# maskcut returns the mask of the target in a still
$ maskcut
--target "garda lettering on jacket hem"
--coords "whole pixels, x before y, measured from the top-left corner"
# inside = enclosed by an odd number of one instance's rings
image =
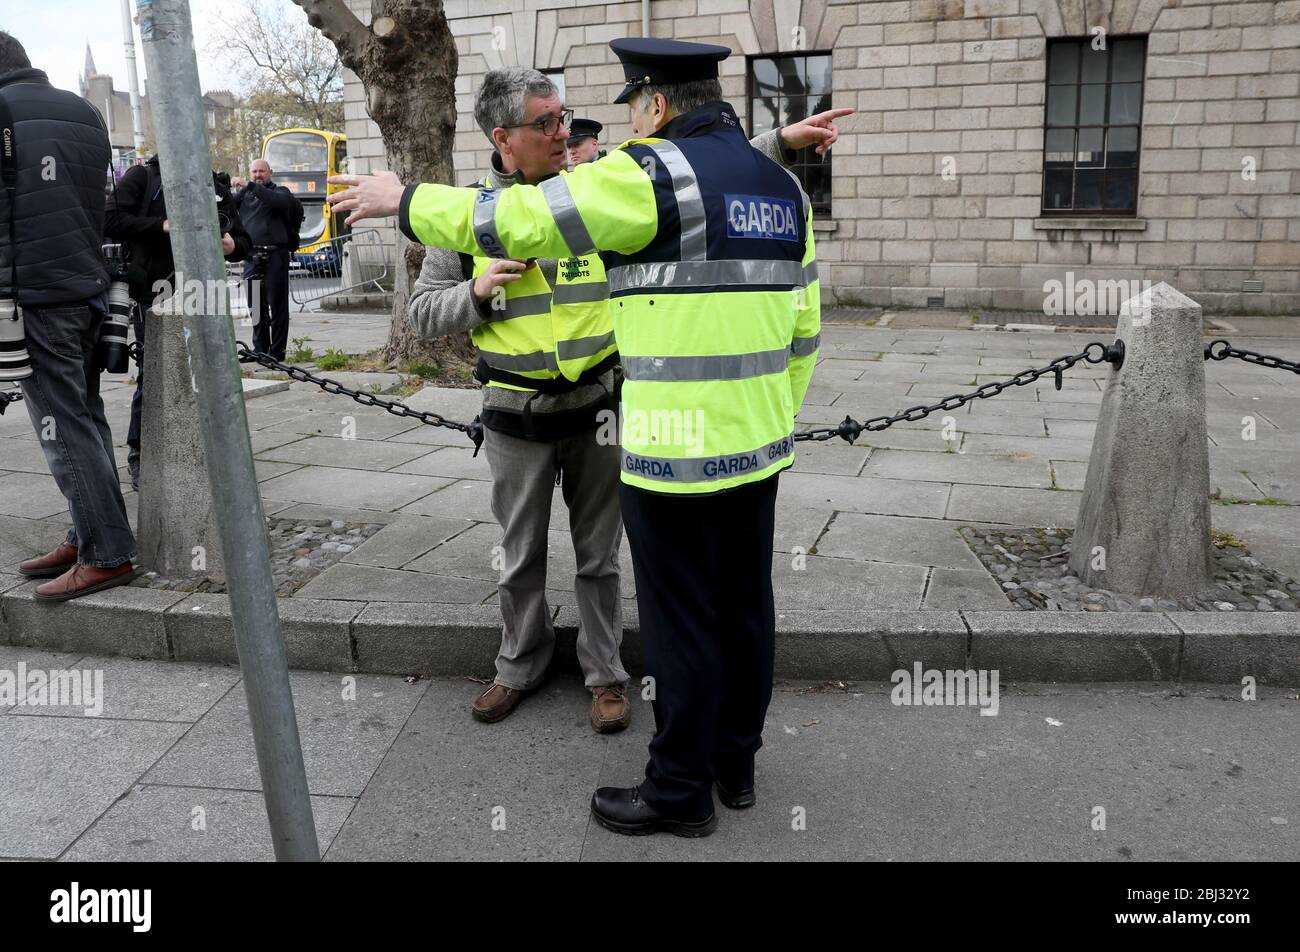
[[[791,241],[799,240],[794,201],[772,197],[731,194],[725,194],[724,198],[727,216],[729,238],[775,239]]]

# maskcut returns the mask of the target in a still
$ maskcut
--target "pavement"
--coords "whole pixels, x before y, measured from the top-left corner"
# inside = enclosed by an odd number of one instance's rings
[[[801,444],[794,469],[783,475],[778,505],[774,582],[778,609],[1003,609],[1010,603],[954,530],[962,524],[1071,527],[1076,515],[1107,367],[1081,364],[1069,372],[1059,393],[1047,379],[956,410],[947,440],[941,414],[863,436],[854,447],[843,443]],[[265,511],[293,519],[331,515],[386,523],[385,529],[298,592],[296,597],[375,603],[496,604],[491,550],[500,537],[489,508],[489,468],[461,433],[417,424],[295,382],[286,390],[248,400],[248,417]],[[823,329],[822,352],[799,424],[832,425],[849,413],[860,420],[966,390],[1077,350],[1105,334],[912,329],[829,322]],[[1246,540],[1257,557],[1284,574],[1300,578],[1300,427],[1294,415],[1300,376],[1231,361],[1206,366],[1212,488],[1229,503],[1213,507],[1215,526]],[[22,559],[53,547],[69,521],[21,404],[0,419],[0,585]],[[358,352],[380,345],[387,330],[386,314],[295,313],[291,336],[311,338],[310,347]],[[549,582],[555,607],[571,606],[574,557],[567,533],[567,513],[557,490],[553,508]],[[478,411],[477,391],[428,388],[405,402],[466,421]],[[124,441],[131,391],[124,379],[105,378],[105,403],[114,434]],[[1300,357],[1295,338],[1247,337],[1254,350]],[[1242,440],[1245,416],[1255,419],[1254,440]],[[138,500],[128,491],[128,509],[134,517]],[[635,597],[628,570],[624,598]]]
[[[295,518],[360,518],[385,528],[280,606],[291,662],[293,687],[318,833],[326,859],[1294,859],[1300,852],[1295,794],[1300,774],[1295,631],[1288,618],[1246,617],[1292,659],[1282,679],[1260,676],[1257,699],[1246,701],[1237,662],[1222,662],[1241,646],[1219,616],[1174,620],[1146,616],[1124,649],[1152,679],[1148,684],[1095,639],[1107,619],[1015,612],[954,531],[962,524],[1072,526],[1106,371],[1077,366],[1059,394],[1045,381],[954,412],[956,441],[933,418],[843,444],[804,445],[780,492],[774,578],[784,654],[797,660],[774,695],[759,763],[759,806],[745,813],[723,812],[717,834],[706,840],[616,837],[591,823],[586,804],[595,786],[636,782],[653,728],[650,707],[634,692],[634,727],[619,736],[592,735],[581,683],[557,677],[501,725],[478,725],[465,711],[480,686],[462,677],[406,678],[366,672],[427,670],[429,618],[475,619],[478,642],[453,634],[435,645],[446,674],[488,673],[497,621],[486,461],[459,434],[412,423],[299,385],[247,398],[248,415],[265,511]],[[228,658],[229,606],[221,597],[118,589],[58,609],[33,605],[16,563],[57,543],[69,521],[21,404],[0,419],[0,678],[19,669],[100,673],[102,709],[40,704],[36,690],[0,702],[0,859],[271,859],[269,837],[239,671]],[[828,314],[821,358],[799,423],[810,426],[884,414],[1045,363],[1107,334],[1045,328],[1019,332],[912,326],[923,314]],[[1206,366],[1215,525],[1245,539],[1267,566],[1300,577],[1300,377],[1230,361]],[[913,657],[938,666],[1002,670],[998,715],[955,706],[895,706],[888,671]],[[294,313],[293,336],[360,353],[383,342],[386,314]],[[558,622],[572,624],[572,555],[559,496],[553,509],[550,585]],[[1253,319],[1249,348],[1293,358],[1300,355],[1291,320]],[[427,389],[407,402],[466,420],[477,411],[476,391]],[[105,378],[105,400],[114,434],[124,437],[131,390],[125,378]],[[867,646],[842,636],[860,630],[856,613],[886,618],[883,644]],[[1048,649],[1032,663],[1017,664],[1029,642]],[[630,570],[624,616],[636,620]],[[1243,417],[1254,420],[1255,440],[1242,440]],[[219,651],[206,620],[227,632]]]
[[[621,735],[597,736],[587,726],[588,696],[577,680],[553,679],[499,725],[478,724],[466,711],[479,686],[463,679],[421,679],[297,671],[291,676],[318,840],[327,860],[1217,860],[1295,860],[1300,853],[1300,698],[1265,688],[1255,700],[1243,700],[1239,689],[1208,686],[1111,685],[1002,687],[996,715],[986,717],[970,706],[896,706],[889,684],[777,684],[758,761],[758,806],[746,812],[719,810],[719,830],[709,839],[627,838],[604,831],[589,818],[588,804],[595,787],[639,782],[654,721],[648,704],[633,694],[633,726]],[[0,859],[256,861],[273,856],[238,668],[52,654],[0,646],[0,669],[100,671],[103,712],[93,717],[74,707],[15,705],[0,713]]]

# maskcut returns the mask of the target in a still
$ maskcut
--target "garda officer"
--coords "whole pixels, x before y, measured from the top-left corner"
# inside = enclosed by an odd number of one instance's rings
[[[731,52],[720,46],[638,38],[610,42],[623,64],[628,84],[616,101],[630,103],[636,139],[539,187],[517,186],[501,192],[424,184],[403,188],[391,173],[336,179],[352,187],[330,198],[351,220],[395,214],[412,240],[495,257],[562,256],[600,250],[606,267],[614,327],[624,369],[620,502],[633,556],[647,674],[654,678],[656,731],[641,787],[598,789],[591,804],[596,821],[617,832],[707,835],[716,827],[711,785],[715,781],[723,804],[738,809],[754,804],[754,765],[772,685],[774,633],[771,563],[778,472],[794,462],[793,425],[817,360],[820,306],[809,201],[793,175],[748,145],[734,110],[721,99],[717,64]],[[835,140],[831,117],[828,113],[821,148]]]
[[[598,137],[603,128],[602,124],[594,120],[582,118],[572,120],[566,144],[571,167],[603,157],[606,153],[599,148]]]

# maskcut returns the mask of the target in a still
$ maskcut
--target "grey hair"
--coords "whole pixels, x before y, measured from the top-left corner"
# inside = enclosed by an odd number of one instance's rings
[[[535,69],[523,67],[504,67],[489,71],[485,76],[476,96],[474,111],[475,120],[491,141],[493,129],[524,123],[526,103],[529,97],[545,98],[559,93],[557,87],[543,74]]]
[[[684,114],[711,102],[718,101],[723,99],[720,79],[715,78],[673,84],[647,85],[640,87],[637,94],[643,98],[641,102],[648,103],[655,93],[663,95],[672,109],[677,114]]]

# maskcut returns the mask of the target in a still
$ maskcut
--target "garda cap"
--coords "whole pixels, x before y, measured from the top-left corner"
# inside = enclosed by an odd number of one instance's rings
[[[570,136],[569,134],[566,144],[571,145],[584,138],[596,138],[603,128],[603,125],[595,120],[583,118],[576,118],[569,125]]]
[[[634,37],[614,39],[609,44],[622,63],[627,85],[613,102],[624,103],[642,86],[654,84],[671,84],[718,78],[718,63],[730,56],[731,50],[724,46],[657,38]]]

